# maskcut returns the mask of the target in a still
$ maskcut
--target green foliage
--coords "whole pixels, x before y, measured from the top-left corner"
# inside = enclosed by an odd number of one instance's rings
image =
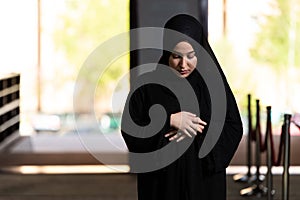
[[[213,48],[215,52],[215,54],[226,76],[229,81],[233,80],[238,76],[239,72],[237,68],[237,63],[236,59],[234,55],[234,52],[232,44],[228,41],[226,37],[224,37],[216,41],[214,42],[216,43],[212,43]]]
[[[63,66],[73,68],[74,73],[69,77],[75,81],[78,72],[83,63],[94,50],[105,41],[118,34],[129,30],[129,0],[84,0],[86,1],[78,0],[65,0],[65,5],[66,11],[61,15],[54,34],[55,45],[58,51],[62,52],[70,64],[69,66]],[[129,57],[128,57],[120,62],[116,62],[112,65],[119,65],[114,67],[115,70],[111,70],[102,78],[105,83],[112,81],[121,74],[128,69],[129,61]],[[85,74],[87,81],[92,78],[94,72],[86,72]],[[97,66],[102,67],[108,67],[101,65],[101,61],[97,61]],[[103,52],[104,55],[110,52]]]
[[[292,0],[277,0],[276,5],[272,7],[272,13],[263,17],[263,20],[260,20],[261,23],[260,26],[261,29],[257,36],[255,45],[250,51],[251,56],[258,61],[269,65],[273,67],[278,70],[282,67],[289,65],[288,61],[289,51],[295,51],[295,55],[300,52],[300,45],[295,45],[295,48],[291,49],[290,43],[290,39],[291,23],[291,19],[290,15],[291,9],[290,5]],[[299,16],[295,18],[298,27],[293,31],[296,31],[296,36],[299,31]],[[296,58],[293,62],[294,64],[299,66],[299,58]],[[299,44],[300,38],[295,38],[295,43]]]

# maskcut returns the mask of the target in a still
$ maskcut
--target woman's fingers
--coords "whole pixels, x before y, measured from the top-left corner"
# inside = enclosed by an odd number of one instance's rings
[[[188,134],[181,132],[177,132],[174,136],[170,137],[169,140],[170,141],[176,140],[176,142],[179,142],[184,139],[188,136]],[[189,133],[190,137],[193,137],[190,135]]]
[[[200,124],[204,126],[208,124],[202,120],[198,117],[194,117],[192,121],[194,122],[192,123],[195,123]]]
[[[198,128],[198,130],[201,134],[203,132],[204,126],[199,125]]]
[[[178,140],[180,141],[186,137],[186,134],[185,134],[180,131],[178,131],[175,135],[169,138],[169,141]]]
[[[175,140],[176,139],[182,135],[179,133],[178,133],[173,136],[169,138],[169,141]]]
[[[204,126],[198,124],[194,124],[190,126],[192,126],[192,127],[195,131],[194,130],[194,135],[197,135],[197,132],[203,133],[202,132],[204,128]]]
[[[176,140],[176,142],[179,142],[187,137],[185,134],[180,135],[182,134],[176,134],[176,135],[170,138],[169,140],[171,141]]]
[[[176,130],[173,130],[164,135],[166,136],[164,137],[168,137],[170,141],[175,140],[180,141],[184,139],[185,137],[189,137],[192,138],[192,137],[197,135],[197,131],[198,132],[202,133],[204,128],[207,124],[206,122],[202,120],[194,114],[189,112],[183,111],[171,115],[170,120],[170,125]]]
[[[186,129],[188,130],[184,130],[184,132],[187,136],[192,137],[192,135],[190,134],[197,135],[197,131],[192,127],[192,124],[191,126]]]
[[[183,135],[179,137],[176,141],[176,142],[180,142],[182,140],[187,136],[185,135]]]
[[[190,112],[184,111],[180,112],[182,115],[195,116],[197,115],[195,114]]]
[[[175,130],[172,130],[163,136],[167,137],[171,137],[170,136],[175,134],[179,131]]]

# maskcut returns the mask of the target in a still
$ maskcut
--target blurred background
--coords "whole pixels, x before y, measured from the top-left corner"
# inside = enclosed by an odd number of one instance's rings
[[[0,43],[1,58],[0,63],[0,73],[3,75],[11,73],[17,73],[21,74],[20,103],[21,116],[20,125],[20,133],[24,135],[33,134],[35,130],[47,125],[41,119],[51,122],[55,129],[66,127],[73,112],[73,106],[74,86],[81,67],[90,54],[101,44],[114,36],[129,31],[129,0],[90,0],[86,1],[72,0],[25,0],[0,0],[0,22],[1,26]],[[300,48],[299,27],[300,19],[299,2],[292,0],[287,1],[279,0],[254,1],[222,0],[209,1],[208,10],[208,28],[209,40],[220,62],[237,99],[242,115],[246,115],[246,96],[250,93],[256,98],[260,99],[262,106],[272,105],[273,109],[272,115],[274,123],[280,121],[284,112],[295,113],[300,112],[300,65]],[[107,113],[120,112],[129,87],[127,81],[119,85],[119,80],[129,72],[129,54],[122,56],[114,61],[109,68],[99,80],[99,86],[95,91],[95,113],[99,120],[104,115],[101,125],[107,126]],[[116,95],[120,102],[113,111],[111,100],[112,95]],[[100,61],[98,70],[108,66],[102,66]],[[88,110],[82,106],[82,113]],[[86,73],[87,81],[90,75]],[[84,106],[84,94],[82,100]],[[45,118],[40,118],[41,114]]]
[[[0,104],[0,175],[0,199],[9,199],[15,195],[23,199],[37,197],[52,197],[55,192],[63,198],[76,199],[94,198],[114,196],[118,199],[132,199],[136,197],[135,188],[135,179],[130,176],[114,176],[110,173],[129,173],[127,151],[120,134],[120,122],[122,111],[129,89],[129,69],[133,67],[130,58],[130,40],[128,32],[131,28],[140,23],[151,25],[155,20],[147,14],[160,13],[166,20],[167,14],[190,10],[194,14],[200,12],[200,2],[206,2],[208,39],[221,65],[236,98],[242,117],[245,137],[248,133],[247,95],[251,94],[252,100],[251,109],[255,110],[255,100],[259,100],[261,107],[262,134],[266,127],[266,106],[272,106],[272,125],[276,146],[278,146],[284,114],[292,114],[293,122],[290,127],[291,133],[291,165],[299,166],[300,162],[298,158],[300,129],[300,6],[299,0],[203,0],[175,1],[101,0],[0,0]],[[232,174],[246,171],[246,136],[242,141],[227,173]],[[114,49],[98,52],[106,42],[120,36],[124,39],[120,47],[126,47],[129,51],[117,57],[107,64],[102,58],[108,58],[114,55]],[[227,176],[229,187],[228,195],[231,200],[239,199],[239,186],[234,184],[231,176]],[[73,174],[73,176],[17,176],[14,172],[24,174]],[[299,175],[291,185],[291,191],[298,193]],[[76,176],[81,173],[90,174],[108,173],[112,176]],[[291,173],[299,174],[299,168],[292,168]],[[281,183],[277,176],[275,185],[280,186]],[[243,166],[241,172],[233,166]],[[198,2],[196,6],[186,2]],[[92,63],[93,68],[84,68]],[[91,96],[90,85],[94,87]],[[253,111],[253,123],[256,116]],[[96,58],[92,55],[102,55]]]

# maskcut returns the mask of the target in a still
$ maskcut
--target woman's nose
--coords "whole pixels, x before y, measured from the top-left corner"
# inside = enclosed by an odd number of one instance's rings
[[[182,57],[181,60],[180,66],[184,68],[187,64],[187,62],[186,57]]]

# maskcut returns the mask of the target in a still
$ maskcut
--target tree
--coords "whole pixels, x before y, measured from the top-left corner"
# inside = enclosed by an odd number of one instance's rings
[[[65,11],[61,15],[54,34],[54,39],[57,50],[58,51],[65,56],[70,66],[63,66],[69,68],[71,72],[69,76],[63,78],[75,81],[81,67],[90,54],[102,43],[114,36],[129,30],[129,0],[87,0],[83,1],[79,0],[65,0]],[[101,96],[107,96],[108,94],[115,85],[115,80],[129,69],[129,55],[123,56],[115,62],[114,61],[99,82],[101,86]],[[88,82],[95,78],[93,72],[85,72],[86,81]],[[98,61],[99,67],[108,67],[101,65],[101,60]],[[110,52],[103,52],[104,55]],[[84,97],[84,93],[80,95]]]
[[[299,35],[299,22],[300,24],[299,16],[299,12],[296,1],[290,0],[275,0],[271,6],[271,13],[265,16],[259,20],[261,29],[257,36],[256,43],[250,51],[251,56],[256,60],[262,63],[268,64],[273,67],[280,72],[282,68],[284,68],[290,65],[296,66],[300,66],[300,61],[299,57],[292,56],[300,54],[300,38],[295,36]]]

